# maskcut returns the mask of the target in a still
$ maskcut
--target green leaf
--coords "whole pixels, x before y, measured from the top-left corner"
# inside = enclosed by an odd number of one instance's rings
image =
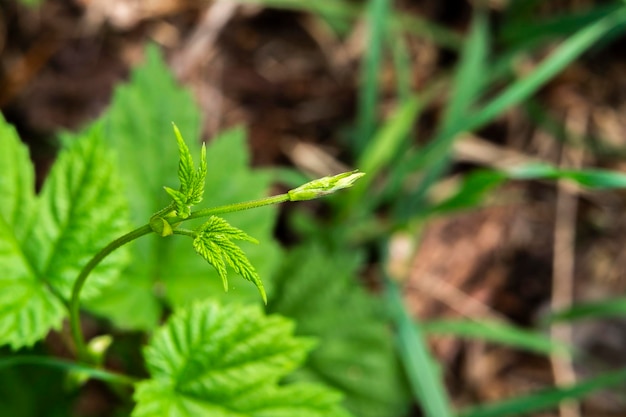
[[[120,195],[116,169],[101,140],[101,130],[96,126],[72,146],[60,153],[38,198],[33,202],[32,166],[15,133],[4,135],[12,130],[2,121],[0,129],[7,150],[16,159],[6,165],[9,183],[2,182],[2,215],[0,219],[0,262],[3,270],[0,281],[0,344],[8,344],[15,348],[30,345],[43,338],[51,328],[59,328],[66,313],[61,300],[68,300],[73,282],[86,262],[109,242],[127,230],[125,199]],[[93,296],[115,279],[126,262],[124,251],[118,251],[95,269],[85,288],[85,297]],[[28,222],[28,213],[23,219],[6,217],[14,215],[13,209],[28,201],[33,207],[24,208],[25,214],[32,210],[32,221]],[[29,226],[25,230],[22,221]]]
[[[545,334],[520,328],[510,324],[491,321],[455,320],[440,320],[421,324],[422,330],[429,335],[437,334],[450,335],[478,339],[510,346],[515,348],[537,353],[548,355],[553,354],[565,354],[572,353],[572,348],[565,344],[552,340]]]
[[[218,417],[285,417],[292,416],[315,417],[348,417],[347,413],[338,406],[339,396],[329,389],[300,384],[278,385],[281,379],[301,364],[311,346],[310,340],[293,337],[293,324],[287,319],[277,316],[265,316],[255,307],[222,306],[213,302],[195,303],[178,312],[155,334],[144,352],[150,379],[137,384],[135,395],[137,405],[132,415],[136,417],[200,416],[207,415]]]
[[[74,281],[84,266],[95,254],[109,243],[129,230],[127,201],[124,197],[118,175],[118,169],[112,154],[104,146],[102,125],[96,124],[78,138],[72,146],[59,155],[45,183],[39,198],[39,206],[36,214],[37,222],[33,227],[26,250],[35,267],[50,285],[55,288],[68,300]],[[99,294],[101,289],[111,284],[127,264],[127,251],[123,248],[114,252],[98,265],[91,274],[81,294],[82,299],[88,299]]]
[[[207,172],[206,149],[204,145],[202,146],[201,157],[201,163],[197,171],[194,168],[194,162],[188,147],[184,141],[180,132],[175,123],[173,126],[178,145],[180,157],[178,172],[178,177],[181,185],[178,191],[165,187],[166,192],[174,199],[178,216],[185,218],[190,216],[190,207],[202,201]]]
[[[256,243],[259,242],[241,230],[231,226],[228,222],[221,218],[216,216],[211,216],[208,221],[197,230],[193,245],[195,250],[210,264],[217,270],[223,283],[225,291],[228,291],[228,285],[226,267],[225,261],[230,266],[245,279],[254,283],[257,287],[265,303],[267,299],[263,284],[258,274],[242,250],[231,241],[234,240],[241,240]]]
[[[3,167],[0,177],[0,215],[12,228],[17,239],[21,239],[28,226],[33,209],[35,197],[34,190],[34,174],[27,147],[22,144],[13,126],[7,123],[0,112],[0,141],[2,148],[0,155],[0,166]]]
[[[142,226],[158,211],[170,203],[170,198],[163,190],[163,186],[177,184],[179,180],[176,174],[179,164],[177,141],[171,139],[171,122],[175,122],[187,144],[191,155],[201,154],[200,139],[200,113],[189,91],[177,85],[156,47],[149,47],[146,52],[146,62],[131,73],[130,82],[116,89],[111,107],[104,117],[107,144],[116,155],[118,162],[125,169],[121,172],[125,193],[130,203],[132,224],[136,227]],[[240,302],[244,301],[261,302],[256,288],[247,282],[231,283],[228,294],[224,294],[219,274],[189,247],[189,241],[180,236],[172,236],[165,239],[155,234],[138,240],[130,246],[134,261],[124,272],[123,277],[96,300],[90,301],[87,305],[90,310],[111,320],[118,326],[125,329],[153,329],[158,324],[165,303],[176,306],[195,300],[210,297]],[[241,129],[232,129],[211,140],[206,149],[206,160],[212,167],[206,178],[203,205],[210,207],[265,197],[272,178],[265,171],[250,170],[245,131]],[[254,245],[245,241],[241,246],[268,288],[268,279],[277,262],[280,248],[272,236],[276,213],[274,206],[260,209],[230,214],[224,217],[232,224],[263,241],[263,245]]]
[[[397,284],[387,277],[386,282],[386,294],[388,302],[398,333],[398,346],[411,387],[414,398],[419,404],[425,416],[430,417],[453,417],[452,406],[441,375],[430,352],[421,328],[416,325],[404,306],[401,294]]]
[[[297,321],[297,334],[316,337],[320,342],[309,358],[305,367],[294,375],[294,379],[326,383],[345,393],[345,406],[353,413],[361,417],[395,417],[406,414],[409,402],[406,382],[396,357],[391,335],[383,312],[379,310],[377,300],[367,294],[354,279],[361,258],[358,253],[343,251],[329,251],[317,245],[305,245],[293,250],[286,258],[276,280],[274,290],[270,294],[268,306],[269,311],[287,316]]]
[[[548,389],[532,394],[490,404],[482,405],[465,410],[459,413],[459,417],[500,417],[530,415],[533,413],[543,410],[557,407],[560,402],[570,399],[581,399],[590,394],[599,390],[615,386],[623,383],[626,379],[626,369],[622,369],[614,372],[608,372],[594,378],[589,379],[567,387]]]
[[[566,310],[558,311],[547,316],[542,322],[542,324],[548,324],[561,321],[573,321],[589,319],[594,319],[616,317],[622,317],[626,316],[626,298],[621,297],[598,301],[578,303]]]
[[[500,185],[507,179],[507,175],[501,172],[489,170],[477,170],[464,176],[463,180],[458,189],[454,194],[429,210],[431,214],[444,214],[459,210],[470,209],[479,206],[486,198],[492,190]]]

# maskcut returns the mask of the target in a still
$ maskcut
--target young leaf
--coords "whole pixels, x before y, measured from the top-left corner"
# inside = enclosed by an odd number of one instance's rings
[[[0,213],[0,263],[2,271],[0,278],[0,344],[8,344],[15,348],[31,345],[45,336],[50,329],[59,328],[65,315],[62,300],[68,298],[72,284],[83,265],[105,245],[126,230],[124,199],[119,196],[114,166],[102,146],[99,129],[92,129],[88,135],[60,154],[52,169],[41,194],[33,203],[32,167],[25,149],[10,127],[0,120],[0,131],[8,156],[14,156],[6,165],[6,176],[12,183],[0,182],[0,206],[4,207]],[[125,260],[123,251],[110,258],[94,271],[93,279],[86,286],[86,295],[93,295],[117,276]],[[32,206],[23,208],[24,213],[32,212],[32,221],[28,222],[29,215],[15,217],[15,210],[26,202]]]
[[[213,301],[194,304],[176,313],[154,336],[144,353],[151,379],[136,384],[135,398],[137,402],[133,417],[163,417],[189,415],[209,415],[217,417],[239,416],[244,417],[346,417],[350,415],[338,406],[340,398],[337,393],[323,387],[301,384],[279,385],[279,380],[300,365],[311,346],[310,340],[293,337],[293,322],[278,316],[264,316],[259,309],[252,307],[221,306]]]
[[[225,261],[238,273],[245,279],[254,283],[257,287],[265,303],[267,299],[263,284],[258,274],[241,249],[232,242],[232,240],[241,240],[256,243],[259,242],[241,230],[230,225],[222,218],[215,216],[211,216],[208,221],[201,226],[198,230],[193,245],[196,251],[210,264],[215,267],[219,274],[224,286],[224,290],[228,292],[228,285],[226,267]]]
[[[206,149],[204,145],[202,146],[201,157],[201,163],[197,171],[194,169],[194,165],[192,157],[188,147],[184,141],[180,132],[176,125],[173,126],[179,149],[180,158],[178,172],[179,181],[181,185],[178,191],[165,187],[166,192],[173,198],[176,205],[176,210],[178,215],[183,218],[187,218],[190,214],[190,207],[201,202],[203,197],[205,181],[207,172]]]
[[[345,405],[348,410],[361,417],[397,417],[406,413],[409,403],[407,386],[395,352],[388,326],[384,319],[384,313],[378,309],[379,303],[358,286],[354,279],[360,259],[359,255],[351,252],[327,250],[318,245],[306,245],[293,250],[286,258],[274,284],[274,290],[270,294],[268,308],[270,312],[284,315],[296,320],[298,334],[317,338],[320,342],[307,361],[305,367],[294,375],[294,379],[327,383],[345,394]]]

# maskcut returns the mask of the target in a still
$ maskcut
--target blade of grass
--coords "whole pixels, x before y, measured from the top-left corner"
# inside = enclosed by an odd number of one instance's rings
[[[512,168],[507,172],[508,177],[512,179],[524,180],[529,179],[548,179],[552,180],[559,179],[567,179],[577,183],[587,188],[601,190],[626,188],[626,174],[620,172],[596,169],[573,170],[567,169],[561,169],[545,164],[528,164],[523,166]]]
[[[567,179],[587,188],[601,190],[626,188],[626,174],[613,171],[593,169],[574,170],[562,169],[546,164],[528,164],[523,166],[512,167],[507,171],[497,171],[485,169],[480,169],[464,176],[463,180],[456,192],[440,203],[429,208],[429,215],[440,215],[454,211],[470,209],[479,206],[490,192],[507,180],[550,180]]]
[[[459,412],[459,417],[502,417],[524,415],[539,411],[556,407],[561,401],[569,399],[581,399],[587,395],[599,390],[615,386],[626,381],[626,369],[622,369],[618,371],[606,373],[594,378],[579,383],[569,387],[549,389],[530,395],[496,403],[476,407]]]
[[[617,10],[599,19],[573,35],[561,44],[552,54],[536,67],[534,71],[527,76],[518,80],[499,95],[488,103],[471,118],[460,130],[473,130],[485,125],[509,108],[521,102],[533,94],[542,86],[610,32],[617,30],[622,31],[626,29],[626,6],[622,6]]]
[[[513,347],[517,349],[546,355],[555,354],[566,354],[573,353],[573,349],[568,345],[551,340],[549,336],[538,332],[519,328],[507,323],[483,320],[479,321],[471,320],[441,320],[421,324],[422,330],[429,335],[449,335],[486,341]]]
[[[499,38],[502,42],[517,49],[529,49],[530,46],[549,38],[568,36],[580,30],[590,24],[607,15],[616,11],[621,6],[618,4],[611,4],[597,6],[585,11],[565,14],[559,16],[541,19],[540,20],[527,18],[514,23],[503,26],[503,30]]]
[[[416,118],[423,106],[423,100],[417,96],[413,96],[397,109],[385,124],[380,129],[361,154],[357,164],[360,170],[367,173],[367,177],[362,178],[363,184],[357,184],[363,188],[372,181],[381,170],[391,162],[401,148],[412,128]]]
[[[403,32],[398,28],[393,26],[388,28],[389,30],[387,37],[389,49],[391,50],[395,74],[396,80],[396,89],[397,95],[401,102],[404,103],[411,98],[412,93],[411,82],[412,68],[410,55]]]
[[[557,312],[546,317],[541,324],[549,324],[561,321],[573,321],[587,319],[591,319],[615,317],[626,317],[626,298],[615,298],[606,300],[594,302],[580,303],[566,310]]]
[[[490,122],[507,109],[521,102],[533,94],[543,85],[597,42],[610,32],[626,29],[626,5],[617,11],[594,22],[562,43],[560,47],[541,63],[531,74],[517,81],[470,117],[466,117],[446,130],[441,131],[423,152],[413,150],[408,152],[409,156],[405,165],[399,168],[396,175],[405,175],[413,170],[426,168],[439,174],[443,173],[446,165],[443,161],[448,158],[451,145],[458,134],[463,131],[475,130]],[[416,190],[410,194],[409,203],[401,205],[400,219],[414,214],[423,202],[425,192],[439,175],[427,175],[427,181],[422,181]]]
[[[471,107],[482,92],[484,87],[487,83],[485,76],[489,58],[488,53],[490,40],[488,19],[485,10],[478,9],[473,16],[470,33],[463,48],[463,53],[453,82],[452,95],[443,116],[443,120],[440,130],[443,132],[456,131],[455,126],[469,117]]]
[[[488,56],[488,47],[490,42],[488,22],[486,12],[479,8],[474,14],[469,36],[464,46],[459,65],[453,84],[451,99],[444,113],[443,120],[438,132],[435,137],[424,150],[421,154],[422,158],[417,155],[416,160],[421,160],[420,165],[424,165],[427,169],[420,183],[411,196],[408,201],[399,200],[400,204],[396,210],[401,218],[407,218],[418,210],[425,193],[438,178],[448,165],[448,158],[452,145],[461,125],[466,123],[471,107],[481,93],[486,83],[485,75]],[[403,171],[397,170],[399,174],[404,176]]]
[[[360,154],[375,131],[377,123],[377,104],[379,100],[379,73],[383,60],[383,49],[386,31],[386,27],[390,12],[389,0],[369,0],[366,13],[367,29],[367,48],[361,64],[361,76],[359,92],[356,135],[352,139],[352,147],[355,154]]]
[[[396,283],[387,277],[385,291],[387,300],[398,334],[398,348],[411,386],[412,392],[422,409],[426,417],[452,417],[451,408],[441,376],[429,352],[423,335],[418,326],[416,326],[404,307],[401,295]]]
[[[502,184],[507,178],[506,174],[498,171],[484,170],[477,170],[465,176],[458,190],[451,196],[428,210],[430,215],[439,215],[461,210],[465,210],[477,207],[482,203],[491,191]]]

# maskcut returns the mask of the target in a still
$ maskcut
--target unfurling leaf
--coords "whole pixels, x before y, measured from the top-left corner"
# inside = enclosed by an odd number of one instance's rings
[[[164,187],[166,191],[173,199],[176,206],[177,214],[182,218],[189,218],[191,206],[200,203],[203,197],[204,191],[205,180],[207,172],[206,149],[204,145],[202,147],[200,165],[196,171],[194,168],[194,162],[188,147],[184,141],[180,132],[174,123],[173,126],[178,145],[180,156],[178,171],[178,176],[180,183],[180,187],[178,191],[172,189],[168,187]]]
[[[197,233],[193,243],[194,248],[203,258],[217,270],[222,280],[225,292],[228,290],[228,285],[226,268],[226,264],[230,265],[233,269],[245,279],[254,283],[257,287],[264,301],[267,302],[265,290],[262,282],[258,274],[242,250],[231,241],[234,240],[239,240],[257,243],[259,242],[241,230],[234,227],[229,224],[222,218],[215,216],[211,216],[208,221],[201,226],[196,232]]]
[[[350,417],[339,405],[341,397],[337,392],[320,385],[300,383],[283,384],[279,382],[301,364],[312,344],[310,339],[293,337],[293,322],[280,316],[265,316],[257,307],[221,306],[213,301],[194,304],[174,314],[166,324],[156,332],[144,353],[150,378],[136,384],[135,398],[137,402],[132,417],[208,416],[221,417]]]

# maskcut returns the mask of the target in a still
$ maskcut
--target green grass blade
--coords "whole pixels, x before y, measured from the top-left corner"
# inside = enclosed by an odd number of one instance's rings
[[[440,203],[430,209],[430,214],[435,214],[439,215],[456,211],[469,209],[477,207],[483,203],[491,191],[500,185],[507,179],[507,175],[501,172],[486,170],[478,170],[464,176],[462,183],[454,194]]]
[[[563,179],[568,179],[590,189],[606,190],[611,189],[626,188],[626,174],[615,171],[596,169],[590,169],[576,170],[562,169],[546,164],[534,163],[508,169],[507,176],[512,179],[522,180],[533,179],[548,179],[552,180]]]
[[[445,112],[442,124],[436,136],[422,152],[417,154],[412,163],[427,170],[417,188],[411,195],[408,202],[403,201],[397,209],[400,218],[406,218],[418,211],[423,201],[426,192],[448,166],[448,156],[457,134],[468,121],[470,117],[470,108],[487,83],[485,76],[487,63],[488,47],[490,42],[487,16],[483,10],[478,10],[474,16],[470,34],[465,44],[458,69],[456,73],[451,99]],[[396,174],[404,174],[401,169]]]
[[[601,301],[593,302],[580,303],[566,310],[560,311],[550,315],[542,322],[545,324],[550,324],[554,322],[565,321],[573,321],[587,319],[591,319],[615,317],[626,317],[626,298],[615,298]]]
[[[423,102],[418,96],[413,96],[397,109],[393,115],[377,133],[369,143],[360,157],[357,165],[361,171],[367,173],[367,178],[363,178],[363,183],[368,183],[386,166],[396,157],[412,128],[418,114],[423,107]]]
[[[404,307],[402,298],[396,283],[387,278],[386,287],[386,296],[398,333],[398,344],[400,353],[411,387],[413,395],[420,405],[426,417],[452,417],[451,408],[441,376],[428,350],[425,339],[418,326],[416,326]]]
[[[451,132],[456,131],[455,125],[461,123],[470,116],[469,112],[472,105],[481,93],[487,82],[486,78],[488,62],[488,52],[490,41],[488,20],[484,10],[477,10],[474,15],[469,36],[464,46],[457,72],[456,71],[451,97],[443,117],[441,132]]]
[[[531,74],[517,81],[477,112],[460,130],[474,130],[490,122],[504,111],[528,98],[557,74],[610,32],[617,30],[622,31],[626,29],[626,6],[623,6],[616,11],[592,23],[563,42],[559,48],[540,64]]]
[[[533,331],[520,328],[510,324],[492,321],[480,320],[482,321],[466,320],[440,320],[422,324],[422,331],[429,335],[449,335],[481,340],[509,346],[522,350],[545,355],[556,354],[565,354],[572,353],[573,349],[568,345],[551,340],[547,335]]]
[[[504,26],[500,37],[503,42],[511,46],[515,45],[516,49],[522,48],[527,49],[530,45],[534,45],[546,39],[571,35],[607,15],[616,11],[620,7],[619,3],[594,7],[586,11],[567,14],[540,20],[533,19],[529,16],[525,19]]]
[[[626,368],[621,370],[603,374],[599,376],[579,383],[569,387],[548,389],[534,394],[486,405],[476,407],[460,412],[458,417],[501,417],[525,415],[547,409],[557,407],[561,401],[571,399],[580,399],[587,395],[596,391],[614,386],[626,381]]]
[[[366,15],[368,29],[366,53],[361,64],[361,77],[360,84],[356,134],[352,141],[354,151],[357,155],[362,151],[373,134],[377,124],[377,106],[379,99],[379,73],[383,59],[383,54],[386,26],[390,12],[389,0],[369,0]]]
[[[396,87],[397,95],[401,102],[403,103],[411,98],[411,83],[412,71],[411,56],[403,33],[399,28],[391,26],[387,37],[390,51],[391,50],[395,74],[396,80]]]
[[[404,176],[409,172],[432,165],[439,165],[439,171],[443,171],[446,165],[444,160],[448,157],[450,147],[456,135],[463,131],[477,129],[490,122],[504,111],[528,98],[558,73],[607,34],[626,29],[626,5],[618,10],[598,20],[564,41],[558,49],[540,64],[530,75],[517,81],[481,109],[469,117],[464,118],[462,123],[457,123],[448,130],[442,131],[438,134],[427,149],[422,152],[415,149],[409,150],[404,164],[397,171],[396,176]],[[438,175],[431,174],[412,195],[412,201],[410,205],[405,205],[400,213],[402,217],[415,214],[425,192]]]

